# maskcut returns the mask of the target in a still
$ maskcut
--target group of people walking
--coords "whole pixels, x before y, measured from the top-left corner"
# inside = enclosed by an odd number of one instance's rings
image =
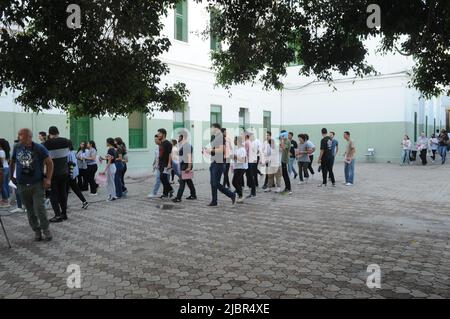
[[[9,207],[11,191],[15,192],[17,208],[11,212],[27,212],[29,223],[35,234],[35,240],[53,240],[48,224],[62,222],[68,219],[67,212],[68,193],[70,189],[80,199],[83,209],[87,209],[89,204],[83,193],[89,191],[91,196],[97,196],[100,179],[104,181],[108,201],[114,201],[128,194],[124,177],[127,170],[128,157],[126,145],[121,138],[107,138],[106,143],[107,151],[104,156],[99,155],[95,141],[81,142],[76,151],[69,139],[59,136],[59,129],[53,125],[48,131],[39,133],[40,144],[33,142],[32,132],[28,129],[21,129],[12,150],[6,140],[0,138],[0,154],[2,190],[2,207]],[[259,184],[259,177],[265,175],[264,192],[274,192],[288,195],[292,194],[291,178],[295,179],[299,176],[299,184],[306,184],[315,173],[313,165],[316,148],[307,134],[299,134],[297,142],[292,132],[283,131],[276,137],[269,131],[262,143],[252,131],[245,131],[231,140],[226,129],[214,123],[211,128],[211,141],[207,147],[203,147],[202,154],[210,160],[211,206],[218,206],[218,192],[222,193],[230,199],[232,204],[256,197]],[[174,202],[181,202],[187,185],[190,193],[186,200],[198,200],[194,183],[194,171],[193,148],[188,130],[183,129],[176,140],[168,141],[166,129],[160,128],[153,138],[156,146],[153,167],[156,177],[156,182],[149,197],[153,198],[170,199]],[[336,182],[333,171],[334,162],[339,150],[339,144],[333,133],[324,128],[317,161],[322,175],[321,187],[327,186],[329,180],[334,187]],[[350,186],[354,184],[355,147],[349,132],[345,132],[343,137],[347,142],[345,153],[345,185]],[[55,216],[48,220],[45,205],[49,199]],[[251,193],[244,198],[245,180]],[[173,187],[178,176],[179,187],[176,193]],[[104,169],[99,172],[99,164],[105,161]],[[162,195],[158,194],[162,184]],[[282,191],[282,180],[285,186]]]
[[[76,151],[69,139],[59,136],[59,129],[53,125],[47,132],[39,132],[40,143],[33,142],[33,136],[30,129],[21,129],[12,149],[8,141],[0,138],[0,179],[2,183],[2,199],[0,206],[4,208],[9,207],[13,201],[11,195],[15,192],[15,200],[17,207],[11,213],[26,212],[30,226],[35,233],[35,241],[45,240],[49,241],[53,239],[49,227],[49,223],[59,223],[68,219],[67,212],[68,195],[70,190],[79,198],[82,204],[81,209],[88,209],[89,203],[83,193],[89,191],[91,196],[97,196],[98,185],[96,177],[100,162],[106,161],[106,169],[97,175],[106,176],[107,201],[113,201],[127,194],[124,177],[127,169],[128,158],[126,145],[121,138],[108,138],[106,142],[108,149],[107,154],[103,157],[98,155],[95,141],[82,142]],[[46,202],[50,202],[55,215],[48,220],[46,209]]]
[[[441,164],[445,165],[447,153],[450,151],[450,145],[449,141],[450,137],[449,133],[444,128],[440,131],[438,130],[429,139],[423,131],[414,146],[408,135],[405,135],[401,144],[402,148],[401,165],[408,165],[412,162],[416,161],[418,155],[423,166],[427,165],[428,161],[428,157],[430,157],[433,164],[435,162],[438,154],[441,160]]]
[[[211,201],[208,206],[218,206],[218,192],[222,193],[230,199],[232,204],[256,197],[256,189],[259,185],[259,176],[266,175],[263,187],[264,192],[274,192],[288,195],[292,194],[291,178],[299,178],[299,184],[306,184],[311,176],[315,174],[313,167],[314,155],[316,148],[307,134],[299,134],[297,143],[292,132],[281,131],[278,137],[273,137],[271,132],[267,132],[265,142],[260,142],[253,131],[246,131],[235,137],[233,141],[227,134],[227,130],[217,123],[212,125],[211,130],[212,136],[210,144],[202,149],[202,154],[210,159],[210,167]],[[177,140],[171,142],[167,141],[167,131],[161,128],[155,136],[155,159],[153,166],[156,176],[156,182],[152,191],[147,197],[152,198],[170,198],[174,197],[174,190],[169,179],[172,171],[179,178],[180,186],[173,202],[181,202],[186,183],[190,190],[190,195],[186,200],[193,200],[197,199],[195,187],[193,181],[193,148],[189,141],[188,132],[183,130]],[[318,186],[323,187],[327,186],[329,179],[334,187],[336,185],[333,169],[335,158],[338,153],[338,142],[333,131],[329,133],[325,127],[322,131],[322,137],[318,159],[319,169],[322,173],[322,183]],[[344,138],[347,142],[345,153],[345,185],[352,186],[354,182],[355,152],[355,146],[350,137],[350,132],[344,132]],[[244,198],[243,191],[245,187],[245,177],[250,193]],[[163,191],[161,197],[157,193],[162,183]],[[231,182],[229,176],[231,170],[233,174]],[[281,188],[282,184],[281,179],[284,183],[284,189]],[[298,166],[298,174],[295,167]]]

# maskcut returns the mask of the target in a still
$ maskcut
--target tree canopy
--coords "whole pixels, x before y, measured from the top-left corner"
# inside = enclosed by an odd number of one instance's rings
[[[161,19],[178,0],[0,0],[0,90],[7,89],[21,90],[17,101],[29,109],[36,111],[57,107],[76,115],[125,115],[135,111],[150,113],[157,108],[164,111],[180,109],[189,93],[183,82],[171,86],[161,84],[161,77],[170,71],[159,57],[170,48],[170,40],[160,34],[163,27]],[[207,4],[215,13],[209,30],[224,43],[223,48],[212,52],[213,67],[217,74],[217,83],[225,87],[246,82],[261,81],[266,88],[283,88],[282,79],[292,61],[301,61],[300,75],[315,75],[321,80],[332,80],[333,72],[363,76],[376,71],[365,62],[368,51],[363,42],[370,37],[381,38],[380,53],[395,52],[413,56],[415,64],[411,83],[427,97],[445,92],[450,95],[450,1],[444,0],[195,0]],[[81,28],[68,28],[66,8],[71,4],[78,4],[82,11]],[[368,7],[373,2],[381,7],[381,28],[371,28],[367,25]]]
[[[161,76],[168,73],[168,67],[160,61],[159,56],[170,48],[170,40],[160,36],[162,28],[161,19],[175,0],[35,0],[0,0],[0,91],[5,88],[20,90],[17,101],[27,108],[36,111],[58,107],[75,115],[85,115],[98,116],[108,114],[113,116],[127,114],[136,111],[151,113],[156,107],[162,110],[170,110],[180,108],[188,93],[183,83],[177,83],[172,86],[164,86],[160,84]],[[81,9],[81,28],[69,28],[66,21],[71,13],[65,12],[70,4],[78,4]]]
[[[209,0],[209,6],[215,10],[215,20],[211,25],[211,31],[224,42],[226,50],[212,52],[213,61],[217,76],[218,83],[225,86],[255,80],[262,81],[266,88],[282,88],[281,78],[286,75],[287,66],[295,59],[301,60],[300,75],[315,75],[321,80],[331,80],[333,70],[345,75],[352,71],[358,76],[362,76],[374,73],[374,69],[364,61],[368,51],[363,42],[370,37],[377,37],[381,38],[380,53],[395,52],[413,56],[415,63],[411,84],[428,97],[445,93],[450,94],[450,1],[446,0],[269,0]],[[370,4],[379,4],[381,16],[381,28],[370,28],[366,22],[372,13],[367,10]]]

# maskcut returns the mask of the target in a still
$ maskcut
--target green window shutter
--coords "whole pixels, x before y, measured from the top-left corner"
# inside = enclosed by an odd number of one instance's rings
[[[417,128],[418,130],[417,124],[418,126],[417,119],[417,112],[415,112],[414,115],[414,142],[417,142]]]
[[[134,112],[129,117],[129,149],[138,149],[145,148],[145,133],[144,127],[145,129],[144,121],[145,117],[142,113]]]
[[[176,4],[175,11],[175,39],[181,41],[188,42],[188,5],[186,0],[182,0],[184,1],[180,1]]]
[[[70,119],[70,138],[73,143],[74,150],[75,149],[77,149],[81,142],[89,142],[89,141],[91,137],[91,122],[90,118],[86,117],[81,117],[76,119],[72,117]]]
[[[217,123],[221,125],[222,125],[222,106],[218,105],[211,105],[210,122],[212,124]]]
[[[263,128],[266,132],[267,134],[267,131],[271,131],[271,112],[269,111],[264,111],[263,116]]]
[[[222,49],[221,48],[221,43],[217,35],[216,36],[212,30],[211,29],[210,36],[210,49],[214,51]],[[210,23],[211,27],[213,25],[216,14],[217,13],[213,10],[210,14]]]

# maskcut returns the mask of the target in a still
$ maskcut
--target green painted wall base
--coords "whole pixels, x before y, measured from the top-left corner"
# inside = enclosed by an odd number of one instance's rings
[[[295,136],[301,133],[307,133],[319,149],[321,138],[321,128],[325,127],[330,131],[335,131],[340,145],[340,149],[337,161],[342,161],[346,143],[343,138],[344,131],[350,131],[357,148],[357,161],[398,162],[401,154],[401,148],[400,144],[404,134],[408,134],[414,141],[413,123],[404,122],[388,122],[386,123],[366,123],[299,125],[287,125],[282,128],[294,132]],[[55,125],[60,129],[62,136],[69,137],[70,124],[65,114],[57,115],[22,113],[0,112],[0,136],[12,141],[16,138],[18,129],[25,127],[33,129],[35,140],[39,131],[48,131],[48,126]],[[129,149],[129,169],[135,172],[145,174],[150,173],[154,157],[154,136],[158,128],[166,128],[169,140],[177,137],[177,132],[173,132],[173,120],[147,119],[145,138],[146,144],[143,149]],[[122,137],[125,143],[129,146],[128,133],[128,119],[122,118],[114,120],[110,118],[92,119],[90,132],[93,139],[97,144],[100,155],[106,153],[106,138],[111,137]],[[210,123],[199,121],[186,121],[186,125],[191,133],[191,140],[194,147],[194,159],[197,168],[206,169],[208,165],[202,158],[201,149],[210,142]],[[231,132],[239,132],[238,123],[222,123]],[[376,154],[374,158],[365,157],[368,148],[375,148]],[[255,128],[258,132],[262,132],[262,125],[248,125]],[[279,131],[278,126],[273,126],[274,137]],[[430,136],[434,127],[429,127],[428,131]],[[261,136],[261,141],[265,138]]]

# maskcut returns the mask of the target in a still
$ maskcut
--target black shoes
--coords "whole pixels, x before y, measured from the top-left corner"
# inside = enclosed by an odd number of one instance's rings
[[[61,217],[63,221],[64,219],[64,221],[68,219],[67,214],[62,214]]]
[[[60,216],[56,216],[50,219],[49,220],[50,223],[60,223],[64,221],[64,219]],[[67,217],[66,218],[67,220]]]
[[[81,208],[86,210],[88,208],[89,204],[88,202],[84,202],[82,206],[83,207]]]
[[[172,199],[172,202],[176,203],[180,203],[182,200],[178,198],[174,198],[176,199]]]
[[[196,196],[192,196],[192,195],[188,197],[187,196],[186,200],[197,200],[197,197]]]
[[[216,203],[212,203],[212,202],[206,206],[213,207],[218,206],[218,204]]]
[[[35,231],[35,235],[34,240],[37,242],[39,242],[43,240],[42,235],[42,233],[40,229],[39,231]]]

